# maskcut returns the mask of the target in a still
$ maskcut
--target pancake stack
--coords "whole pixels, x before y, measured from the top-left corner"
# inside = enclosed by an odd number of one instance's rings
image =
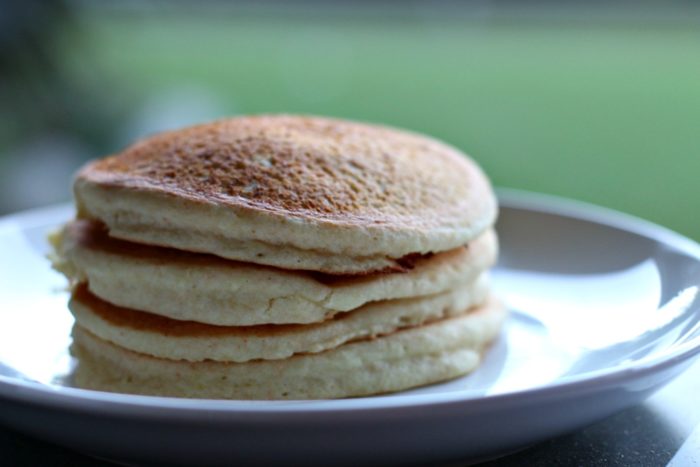
[[[108,391],[182,397],[241,399],[304,399],[358,396],[396,391],[454,378],[475,369],[486,346],[497,336],[506,313],[489,292],[488,271],[497,258],[497,242],[493,229],[497,208],[491,185],[474,162],[455,149],[427,137],[383,127],[317,117],[261,116],[228,119],[149,137],[118,154],[86,165],[77,175],[74,188],[78,216],[52,237],[54,266],[70,279],[72,294],[69,307],[75,318],[72,352],[78,361],[73,382],[81,387]]]

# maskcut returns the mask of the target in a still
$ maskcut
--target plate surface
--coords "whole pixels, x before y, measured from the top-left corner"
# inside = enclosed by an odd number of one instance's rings
[[[538,195],[501,191],[501,213],[498,227],[502,252],[498,267],[493,272],[494,286],[512,311],[501,337],[494,343],[477,372],[451,382],[385,396],[333,401],[258,402],[174,399],[102,393],[71,388],[67,383],[72,363],[67,351],[72,318],[66,308],[65,279],[49,269],[45,234],[73,215],[69,205],[11,216],[0,220],[0,421],[19,430],[93,455],[128,462],[206,463],[291,464],[385,464],[463,461],[498,455],[578,428],[639,402],[688,367],[700,350],[700,245],[660,227],[604,209]]]

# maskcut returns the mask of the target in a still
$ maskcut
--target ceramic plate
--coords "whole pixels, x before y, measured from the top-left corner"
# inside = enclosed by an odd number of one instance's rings
[[[512,312],[501,336],[490,349],[482,366],[472,375],[447,383],[391,395],[333,401],[257,402],[177,399],[111,394],[70,388],[67,382],[72,363],[67,350],[72,319],[66,308],[67,297],[62,277],[52,271],[44,257],[47,251],[46,233],[73,215],[67,206],[10,216],[0,221],[0,421],[26,433],[99,457],[129,462],[288,464],[361,464],[429,463],[483,459],[508,452],[584,426],[639,402],[686,368],[700,351],[700,246],[661,227],[617,213],[573,202],[518,192],[501,192],[502,208],[498,228],[503,252],[493,275],[495,287]]]

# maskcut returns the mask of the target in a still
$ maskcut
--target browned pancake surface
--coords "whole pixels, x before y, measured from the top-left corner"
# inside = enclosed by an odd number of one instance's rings
[[[229,119],[157,135],[139,142],[117,155],[92,163],[81,171],[78,178],[101,184],[149,190],[185,197],[191,200],[281,213],[286,216],[329,221],[345,224],[395,225],[405,227],[431,227],[443,225],[453,219],[463,219],[468,211],[478,218],[495,213],[495,202],[490,195],[488,183],[474,163],[453,148],[429,138],[394,129],[317,117],[276,116],[259,116]]]

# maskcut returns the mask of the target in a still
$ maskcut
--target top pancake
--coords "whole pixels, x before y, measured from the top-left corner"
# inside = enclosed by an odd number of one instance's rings
[[[227,258],[291,269],[315,270],[329,273],[352,274],[402,268],[401,259],[408,255],[444,251],[466,244],[491,225],[496,217],[496,203],[488,180],[474,162],[455,149],[427,137],[384,127],[317,117],[259,116],[228,119],[153,136],[141,141],[121,153],[86,165],[78,174],[74,188],[80,217],[98,219],[106,224],[112,236],[133,241],[209,253]]]

